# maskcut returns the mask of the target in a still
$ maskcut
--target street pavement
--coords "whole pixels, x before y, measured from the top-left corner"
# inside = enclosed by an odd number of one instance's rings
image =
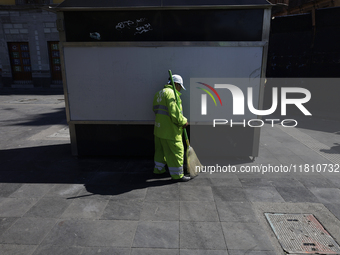
[[[173,183],[168,175],[157,177],[152,174],[153,166],[152,158],[119,158],[113,157],[79,158],[72,156],[66,120],[64,98],[60,90],[30,90],[0,89],[0,255],[79,255],[105,254],[134,255],[154,254],[161,255],[244,255],[266,255],[285,254],[264,213],[274,213],[313,214],[336,241],[340,244],[340,169],[336,167],[340,162],[340,120],[309,117],[293,117],[299,121],[297,128],[285,128],[277,124],[272,127],[268,121],[261,131],[259,155],[254,162],[246,158],[228,158],[224,160],[226,166],[235,166],[237,170],[233,172],[200,173],[198,177],[186,183]],[[275,165],[277,170],[281,168],[283,172],[274,172]],[[256,173],[254,169],[262,170]]]

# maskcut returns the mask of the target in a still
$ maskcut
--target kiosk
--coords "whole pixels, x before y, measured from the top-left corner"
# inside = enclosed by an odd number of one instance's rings
[[[264,77],[267,58],[269,31],[272,5],[264,0],[147,0],[143,1],[137,0],[112,1],[98,0],[66,0],[54,9],[57,11],[57,24],[60,35],[60,47],[67,118],[70,130],[72,153],[76,155],[135,155],[142,156],[153,155],[154,149],[153,136],[154,114],[152,108],[153,97],[167,82],[169,69],[175,74],[180,74],[183,78],[187,90],[182,93],[184,116],[190,117],[190,81],[195,78],[226,78]],[[260,128],[247,128],[232,135],[234,143],[225,144],[225,152],[229,155],[258,156]],[[255,102],[258,110],[262,108],[264,85],[262,81],[257,88]],[[234,146],[237,139],[247,142],[246,151],[244,145]]]

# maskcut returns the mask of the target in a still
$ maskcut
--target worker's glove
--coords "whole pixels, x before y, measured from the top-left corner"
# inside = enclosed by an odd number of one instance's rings
[[[182,128],[184,129],[185,128],[189,125],[188,121]]]

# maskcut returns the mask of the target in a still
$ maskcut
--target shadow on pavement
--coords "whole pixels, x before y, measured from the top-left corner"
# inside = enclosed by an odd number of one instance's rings
[[[144,178],[139,178],[142,176],[138,176],[138,181],[136,178],[135,183],[127,183],[123,182],[119,184],[104,185],[86,184],[84,185],[88,194],[84,194],[72,197],[68,197],[67,199],[90,198],[95,195],[109,196],[113,196],[123,194],[135,190],[143,189],[153,187],[157,187],[175,184],[177,182],[171,181],[170,177],[162,176],[165,178],[155,178],[144,176]],[[125,176],[126,178],[130,178],[131,174]]]
[[[95,195],[116,195],[139,189],[175,184],[176,182],[172,181],[168,172],[162,175],[155,175],[152,173],[154,165],[153,159],[144,157],[75,157],[71,155],[71,144],[64,144],[4,150],[0,152],[1,169],[0,167],[0,183],[30,183],[73,184],[83,184],[88,193],[78,197],[85,197]],[[232,164],[239,164],[250,161],[249,159],[242,159],[232,158],[227,160]]]
[[[45,113],[28,116],[25,116],[21,118],[6,120],[0,121],[2,122],[2,126],[42,126],[49,125],[47,126],[60,124],[62,120],[66,120],[66,116],[65,107],[61,107],[56,109],[54,110],[56,111]],[[5,110],[16,110],[14,109],[8,108],[6,109],[2,109]]]
[[[325,153],[334,154],[334,150],[338,152],[340,155],[340,145],[339,143],[335,143],[334,142],[335,146],[332,146],[330,150],[321,149],[320,151]]]
[[[83,196],[102,195],[118,195],[136,189],[174,184],[168,173],[161,176],[154,175],[152,172],[154,166],[153,160],[149,158],[100,157],[92,158],[78,158],[71,155],[71,148],[70,144],[62,144],[58,145],[42,146],[35,147],[5,150],[0,152],[0,160],[2,163],[0,170],[0,183],[23,183],[80,184],[84,184],[87,191],[91,193]]]
[[[9,88],[4,87],[0,88],[0,95],[63,95],[64,93],[62,88],[26,88],[28,89],[20,88]]]

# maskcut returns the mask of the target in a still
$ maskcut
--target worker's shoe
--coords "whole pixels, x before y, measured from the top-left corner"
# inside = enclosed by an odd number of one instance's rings
[[[190,176],[189,176],[184,176],[178,180],[182,181],[180,182],[187,182],[192,179],[191,178]]]
[[[190,176],[183,176],[183,177],[176,179],[171,179],[174,181],[183,182],[187,182],[192,179],[191,178]]]

